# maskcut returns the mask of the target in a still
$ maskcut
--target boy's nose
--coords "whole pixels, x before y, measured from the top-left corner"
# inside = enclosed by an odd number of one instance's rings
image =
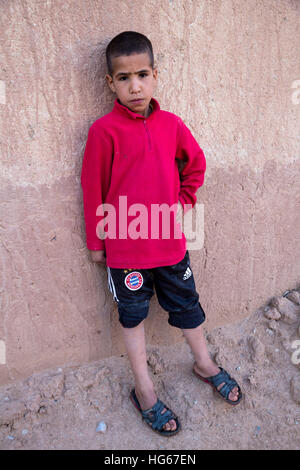
[[[130,92],[135,93],[139,91],[140,89],[140,84],[138,80],[136,79],[132,79],[130,83]]]

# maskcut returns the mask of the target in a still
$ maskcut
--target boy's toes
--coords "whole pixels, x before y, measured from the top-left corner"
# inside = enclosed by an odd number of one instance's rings
[[[176,430],[177,425],[176,424],[175,420],[172,419],[166,423],[163,427],[164,430],[168,431],[172,431]],[[162,414],[168,410],[164,409],[162,412]]]
[[[172,431],[176,430],[176,422],[174,420],[170,420],[169,422],[164,425],[163,429],[167,431]]]
[[[228,398],[233,401],[236,401],[237,400],[239,395],[238,388],[236,387],[234,387],[229,394],[229,397]]]
[[[233,401],[237,401],[239,397],[239,394],[238,387],[235,386],[230,392],[228,396],[229,400]],[[221,385],[216,388],[219,390],[220,390],[224,384],[224,382],[220,384]]]
[[[171,425],[171,429],[172,431],[176,430],[176,428],[177,426],[175,421],[173,420],[170,421]]]

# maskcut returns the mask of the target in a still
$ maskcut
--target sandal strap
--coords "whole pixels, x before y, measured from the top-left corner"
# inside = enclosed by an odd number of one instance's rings
[[[224,384],[221,388],[221,389],[217,390],[224,398],[228,399],[228,397],[230,393],[235,386],[239,387],[235,379],[234,379],[222,368],[220,368],[220,372],[215,376],[210,377],[206,380],[208,380],[217,388],[220,384],[224,382]]]
[[[151,408],[147,410],[143,410],[142,413],[143,418],[147,423],[151,425],[153,429],[161,430],[166,423],[172,419],[176,418],[173,414],[170,409],[169,410],[165,404],[159,400],[157,400],[156,404]],[[163,414],[162,412],[165,407],[166,410]]]

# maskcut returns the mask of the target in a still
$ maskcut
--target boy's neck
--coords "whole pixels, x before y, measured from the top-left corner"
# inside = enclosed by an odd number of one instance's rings
[[[152,112],[153,110],[153,106],[151,102],[150,102],[148,106],[148,107],[145,118],[148,118]],[[123,104],[118,97],[118,101],[120,104],[126,107],[125,105],[123,105]],[[127,107],[129,110],[130,108]]]
[[[147,116],[145,117],[149,117],[153,110],[153,106],[151,102],[150,102],[148,107]]]

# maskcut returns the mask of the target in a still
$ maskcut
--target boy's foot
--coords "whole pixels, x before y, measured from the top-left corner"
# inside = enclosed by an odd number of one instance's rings
[[[137,386],[136,385],[135,390],[136,396],[139,402],[140,406],[142,410],[147,410],[153,407],[154,405],[157,401],[157,397],[153,388],[142,389]],[[164,430],[169,431],[175,431],[177,427],[176,421],[172,419],[166,423],[163,427]],[[162,410],[162,414],[167,411],[165,408]]]
[[[196,362],[195,361],[194,368],[194,372],[202,377],[206,378],[211,377],[218,374],[220,372],[220,368],[215,364],[214,364],[212,360],[211,363],[206,365],[201,368],[200,368]],[[230,392],[228,396],[229,400],[233,401],[237,401],[239,398],[239,391],[238,387],[235,386]],[[217,389],[220,390],[226,382],[222,382],[221,384],[217,386]]]

